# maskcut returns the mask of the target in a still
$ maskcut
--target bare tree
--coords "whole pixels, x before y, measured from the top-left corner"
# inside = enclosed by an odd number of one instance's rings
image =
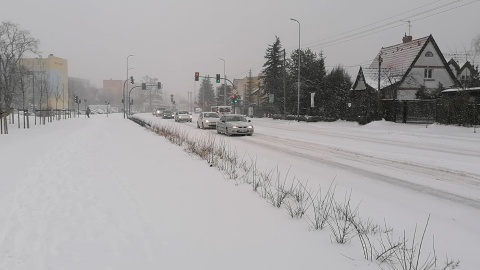
[[[476,64],[474,63],[475,59],[479,54],[480,56],[480,34],[477,34],[472,40],[472,51],[473,49],[472,65]]]
[[[21,100],[23,115],[24,127],[25,129],[26,115],[26,108],[25,103],[27,91],[29,88],[27,83],[28,81],[28,71],[24,66],[20,66],[18,67],[19,73],[18,71],[19,83],[17,89],[19,90],[15,91],[20,95],[21,95]],[[16,107],[19,108],[19,106]]]
[[[58,103],[61,98],[62,98],[64,89],[64,85],[59,76],[57,75],[52,83],[53,83],[54,92],[53,92],[55,99],[55,109],[57,117],[57,119],[58,121],[60,116],[58,113]]]
[[[150,111],[153,110],[153,99],[159,99],[160,96],[161,98],[161,90],[156,87],[158,80],[158,78],[151,78],[151,77],[147,75],[142,78],[143,82],[147,84],[146,91],[146,93],[145,93],[148,98],[149,106],[148,110]]]
[[[12,110],[11,107],[12,100],[15,89],[15,85],[18,83],[21,76],[16,76],[21,71],[18,67],[22,58],[26,53],[31,52],[36,53],[38,49],[38,40],[34,38],[30,35],[29,31],[21,29],[20,26],[11,22],[2,22],[0,25],[0,118],[3,118],[4,129],[5,133],[8,133],[8,128],[6,122],[6,116],[10,114]]]

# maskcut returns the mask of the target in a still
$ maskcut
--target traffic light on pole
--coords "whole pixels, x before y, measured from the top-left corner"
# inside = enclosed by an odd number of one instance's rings
[[[216,83],[220,83],[220,74],[216,74]]]
[[[132,75],[130,78],[131,84],[134,84],[134,79]]]
[[[195,72],[195,81],[199,81],[199,72]]]
[[[141,88],[142,86],[142,90],[146,90],[146,83],[142,83]]]
[[[78,103],[78,96],[75,96],[74,99],[75,103]]]
[[[157,82],[157,89],[160,89],[158,90],[162,89],[162,85],[161,82]]]

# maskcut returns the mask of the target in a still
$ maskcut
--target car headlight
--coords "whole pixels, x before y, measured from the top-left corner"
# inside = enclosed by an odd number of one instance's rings
[[[248,126],[246,127],[248,128],[252,128],[254,127],[250,125]]]
[[[206,123],[209,123],[209,120],[205,120]]]
[[[236,126],[232,126],[232,128],[239,128]]]

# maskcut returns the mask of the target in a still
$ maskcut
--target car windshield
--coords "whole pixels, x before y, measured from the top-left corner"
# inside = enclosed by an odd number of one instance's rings
[[[219,115],[216,113],[207,113],[203,115],[205,116],[203,117],[218,118],[219,118]]]
[[[230,117],[226,117],[226,121],[228,122],[241,121],[245,122],[247,121],[245,117],[241,116],[228,116]]]
[[[179,111],[178,114],[190,114],[186,111]]]
[[[171,114],[173,112],[169,111],[164,111],[164,114]]]

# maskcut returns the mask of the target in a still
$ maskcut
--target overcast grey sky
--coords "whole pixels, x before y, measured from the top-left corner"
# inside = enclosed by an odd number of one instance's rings
[[[472,38],[480,32],[480,0],[404,0],[400,1],[384,0],[298,0],[294,1],[282,0],[138,0],[134,1],[114,0],[3,0],[0,10],[0,20],[17,23],[40,40],[40,49],[44,57],[51,54],[69,60],[69,76],[88,79],[100,88],[103,79],[126,79],[126,56],[133,54],[129,61],[130,74],[139,79],[145,75],[159,78],[167,92],[182,94],[192,90],[194,82],[194,72],[198,71],[201,75],[223,73],[223,62],[219,58],[225,59],[227,78],[244,78],[251,67],[254,76],[261,71],[267,46],[275,41],[275,36],[279,37],[284,48],[288,51],[298,48],[298,24],[289,18],[295,18],[301,22],[301,40],[302,48],[310,47],[315,53],[323,50],[328,68],[340,64],[347,67],[361,64],[368,66],[380,48],[400,43],[403,35],[409,31],[408,24],[399,20],[411,20],[411,33],[414,39],[432,34],[440,48],[445,53],[469,51]],[[348,41],[322,44],[346,36]],[[348,68],[353,78],[358,67]],[[379,26],[385,26],[369,32],[363,32]]]

